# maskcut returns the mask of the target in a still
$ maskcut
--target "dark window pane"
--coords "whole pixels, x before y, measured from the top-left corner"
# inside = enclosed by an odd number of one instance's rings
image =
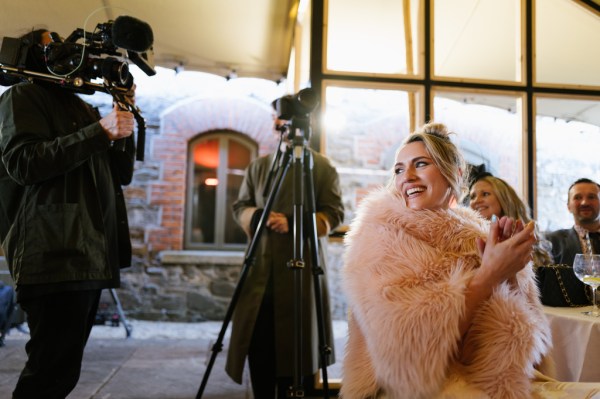
[[[246,168],[255,156],[256,149],[252,142],[239,135],[226,131],[200,136],[191,143],[189,154],[188,196],[186,206],[187,210],[185,236],[186,248],[193,249],[212,249],[241,248],[247,244],[247,238],[244,232],[235,221],[232,212],[232,205],[236,201]]]
[[[230,244],[243,244],[247,242],[246,235],[233,218],[232,206],[238,196],[239,188],[242,183],[245,168],[247,167],[251,160],[252,155],[249,148],[236,140],[230,140],[228,148],[227,195],[225,214],[226,218],[225,233],[225,243]]]
[[[229,175],[228,178],[226,209],[225,215],[226,215],[225,243],[230,244],[243,244],[247,242],[247,237],[239,225],[235,221],[233,217],[232,206],[237,198],[239,190],[243,177],[235,175]]]
[[[215,223],[216,195],[218,182],[217,177],[217,169],[219,162],[219,143],[218,139],[213,139],[200,142],[194,146],[193,150],[194,166],[194,180],[193,195],[192,218],[192,241],[202,243],[215,243]]]

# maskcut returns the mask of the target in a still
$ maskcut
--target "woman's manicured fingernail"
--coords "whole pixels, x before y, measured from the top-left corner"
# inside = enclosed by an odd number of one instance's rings
[[[535,224],[534,220],[530,220],[525,227],[527,227],[531,226]]]
[[[497,217],[494,213],[494,215],[492,215],[491,220],[492,223],[495,223],[497,221]]]

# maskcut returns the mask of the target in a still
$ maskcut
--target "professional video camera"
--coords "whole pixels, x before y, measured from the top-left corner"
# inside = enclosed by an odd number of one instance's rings
[[[278,99],[274,100],[271,104],[276,113],[276,117],[279,121],[275,129],[280,132],[283,140],[284,137],[290,140],[297,136],[297,131],[301,130],[307,139],[310,135],[310,113],[315,110],[319,103],[319,99],[317,94],[312,88],[306,88],[301,90],[296,95],[286,95]],[[285,123],[280,122],[285,121]]]
[[[153,32],[147,23],[129,16],[119,16],[113,21],[98,24],[92,33],[80,28],[76,29],[64,41],[55,33],[50,33],[51,42],[42,49],[37,43],[32,43],[30,39],[3,38],[0,50],[0,73],[8,75],[4,77],[0,76],[0,84],[11,85],[21,80],[31,80],[40,79],[54,82],[83,93],[90,94],[98,90],[108,92],[112,90],[125,91],[133,85],[133,78],[129,72],[128,60],[135,64],[148,75],[155,75],[152,57]],[[98,77],[104,80],[103,84],[93,83]]]
[[[284,120],[291,120],[295,117],[304,118],[308,116],[319,104],[319,99],[317,94],[312,88],[307,88],[300,90],[296,95],[287,95],[273,101],[272,106],[277,113],[277,118]]]
[[[130,111],[135,117],[138,127],[136,159],[143,160],[145,140],[145,122],[139,109],[127,99],[126,95],[133,85],[133,78],[129,71],[128,61],[132,62],[149,76],[156,74],[152,58],[153,33],[151,28],[147,23],[129,16],[119,16],[113,21],[98,24],[92,33],[78,27],[64,41],[54,32],[50,33],[50,42],[43,47],[34,38],[33,32],[19,39],[7,37],[3,38],[0,50],[0,85],[9,86],[22,81],[36,81],[53,82],[64,88],[85,94],[93,94],[96,90],[108,93],[121,108]],[[102,83],[93,82],[102,78]]]

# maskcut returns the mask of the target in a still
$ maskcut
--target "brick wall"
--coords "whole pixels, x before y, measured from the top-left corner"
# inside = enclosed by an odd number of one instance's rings
[[[157,177],[146,186],[148,206],[159,214],[158,226],[146,225],[144,239],[150,251],[156,253],[165,250],[183,250],[183,236],[185,207],[187,159],[188,143],[199,134],[206,133],[217,130],[232,130],[246,135],[258,143],[260,154],[273,150],[272,125],[271,109],[261,102],[244,98],[222,97],[220,98],[197,98],[174,105],[161,114],[159,133],[151,139],[149,153],[151,162],[157,165],[158,171]],[[139,189],[134,183],[132,190]]]

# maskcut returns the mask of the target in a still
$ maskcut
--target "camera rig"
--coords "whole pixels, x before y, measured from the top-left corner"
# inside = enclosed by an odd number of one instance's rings
[[[49,34],[51,41],[43,47],[40,43],[33,43],[30,37],[18,38],[4,37],[0,49],[0,85],[9,86],[22,81],[42,81],[55,83],[66,89],[70,89],[83,94],[92,94],[98,90],[110,94],[119,107],[132,113],[136,120],[138,127],[136,160],[143,160],[145,141],[145,122],[139,109],[127,99],[126,95],[133,86],[133,77],[129,71],[128,60],[133,63],[149,76],[156,74],[153,63],[152,54],[153,35],[151,27],[147,23],[129,16],[119,16],[115,20],[97,24],[93,32],[78,28],[63,40],[54,31]]]

